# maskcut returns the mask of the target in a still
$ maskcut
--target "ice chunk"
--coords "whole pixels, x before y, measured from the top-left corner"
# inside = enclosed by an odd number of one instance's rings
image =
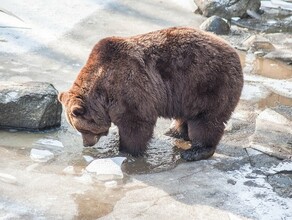
[[[93,182],[92,178],[88,173],[84,173],[83,175],[79,177],[75,177],[74,179],[79,182],[83,184],[92,184]]]
[[[105,187],[108,188],[113,188],[117,187],[118,184],[117,181],[113,181],[115,180],[111,181],[108,181],[104,183]]]
[[[67,174],[71,174],[72,175],[76,174],[75,170],[73,166],[67,166],[67,167],[63,169],[63,173]]]
[[[53,157],[54,159],[54,154],[51,152],[47,150],[45,150],[33,149],[35,148],[31,149],[30,156],[31,159],[36,162],[46,162],[52,159]]]
[[[13,176],[9,174],[4,173],[0,173],[0,181],[7,183],[14,184],[18,183],[17,182],[17,181],[16,177]]]
[[[121,165],[126,158],[124,157],[113,157],[115,158],[97,159],[93,161],[86,167],[86,171],[90,173],[94,173],[96,178],[97,179],[103,181],[117,179],[122,179],[123,177],[123,173],[121,169]]]
[[[33,163],[35,164],[32,164],[26,167],[26,171],[31,172],[32,171],[40,165],[37,163]]]
[[[94,160],[94,158],[90,156],[86,155],[85,155],[82,157],[86,160],[85,161],[89,163]]]
[[[57,147],[62,148],[64,147],[62,143],[63,142],[57,141],[59,140],[50,139],[44,138],[46,139],[40,139],[34,143],[36,144],[34,145],[42,145],[48,147]]]

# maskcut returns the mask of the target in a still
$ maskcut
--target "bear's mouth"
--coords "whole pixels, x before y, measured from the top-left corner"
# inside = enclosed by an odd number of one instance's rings
[[[86,133],[80,133],[82,134],[83,144],[84,147],[91,147],[95,145],[99,140],[101,136],[104,136],[108,134],[108,130],[107,132],[104,132],[97,135],[98,134]]]

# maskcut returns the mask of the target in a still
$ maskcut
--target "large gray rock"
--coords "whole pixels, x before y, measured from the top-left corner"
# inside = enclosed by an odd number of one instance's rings
[[[242,17],[246,14],[247,10],[254,11],[258,11],[261,5],[260,0],[206,0],[194,0],[195,3],[204,16],[209,17],[215,15],[228,19],[232,18],[233,17]]]
[[[214,16],[211,17],[207,19],[200,25],[200,29],[210,32],[212,32],[219,35],[225,35],[229,34],[230,30],[230,26],[229,25],[225,20],[220,17],[214,15]]]
[[[56,89],[51,84],[42,82],[29,82],[21,84],[11,83],[4,82],[6,83],[0,83],[0,128],[26,129],[27,130],[42,130],[46,129],[60,126],[61,118],[62,107],[57,98],[58,93]]]

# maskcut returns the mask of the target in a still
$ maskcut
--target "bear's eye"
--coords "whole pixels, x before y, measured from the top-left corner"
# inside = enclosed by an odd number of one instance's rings
[[[73,106],[72,106],[71,110],[71,114],[76,117],[80,116],[85,114],[85,108],[82,106],[75,105]]]

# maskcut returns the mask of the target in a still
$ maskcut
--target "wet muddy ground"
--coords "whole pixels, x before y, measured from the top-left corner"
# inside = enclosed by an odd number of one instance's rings
[[[283,89],[291,80],[292,74],[291,65],[274,60],[258,58],[252,54],[240,52],[245,73],[245,88],[240,102],[230,122],[214,156],[208,160],[188,163],[180,159],[180,149],[189,147],[189,143],[167,137],[162,134],[170,127],[171,121],[163,119],[158,120],[154,136],[144,157],[136,158],[118,152],[118,130],[113,126],[108,137],[102,138],[94,148],[83,148],[81,136],[69,126],[63,116],[61,129],[37,133],[0,130],[0,219],[176,219],[292,219],[292,183],[291,179],[292,167],[291,160],[280,160],[262,153],[249,147],[249,138],[254,134],[257,115],[265,109],[281,105],[292,106],[292,98],[274,88],[276,83],[283,83]],[[193,13],[188,0],[178,3],[174,1],[105,1],[105,7],[96,9],[94,13],[78,22],[64,34],[45,45],[30,50],[26,53],[9,53],[1,51],[0,62],[0,80],[22,82],[34,80],[52,82],[59,91],[68,90],[85,60],[94,42],[103,37],[114,35],[130,35],[170,26],[182,25],[197,27],[205,19]],[[94,174],[86,172],[86,168],[94,158],[127,157],[121,168],[124,175],[101,180]],[[51,152],[40,159],[34,155],[32,149]]]

